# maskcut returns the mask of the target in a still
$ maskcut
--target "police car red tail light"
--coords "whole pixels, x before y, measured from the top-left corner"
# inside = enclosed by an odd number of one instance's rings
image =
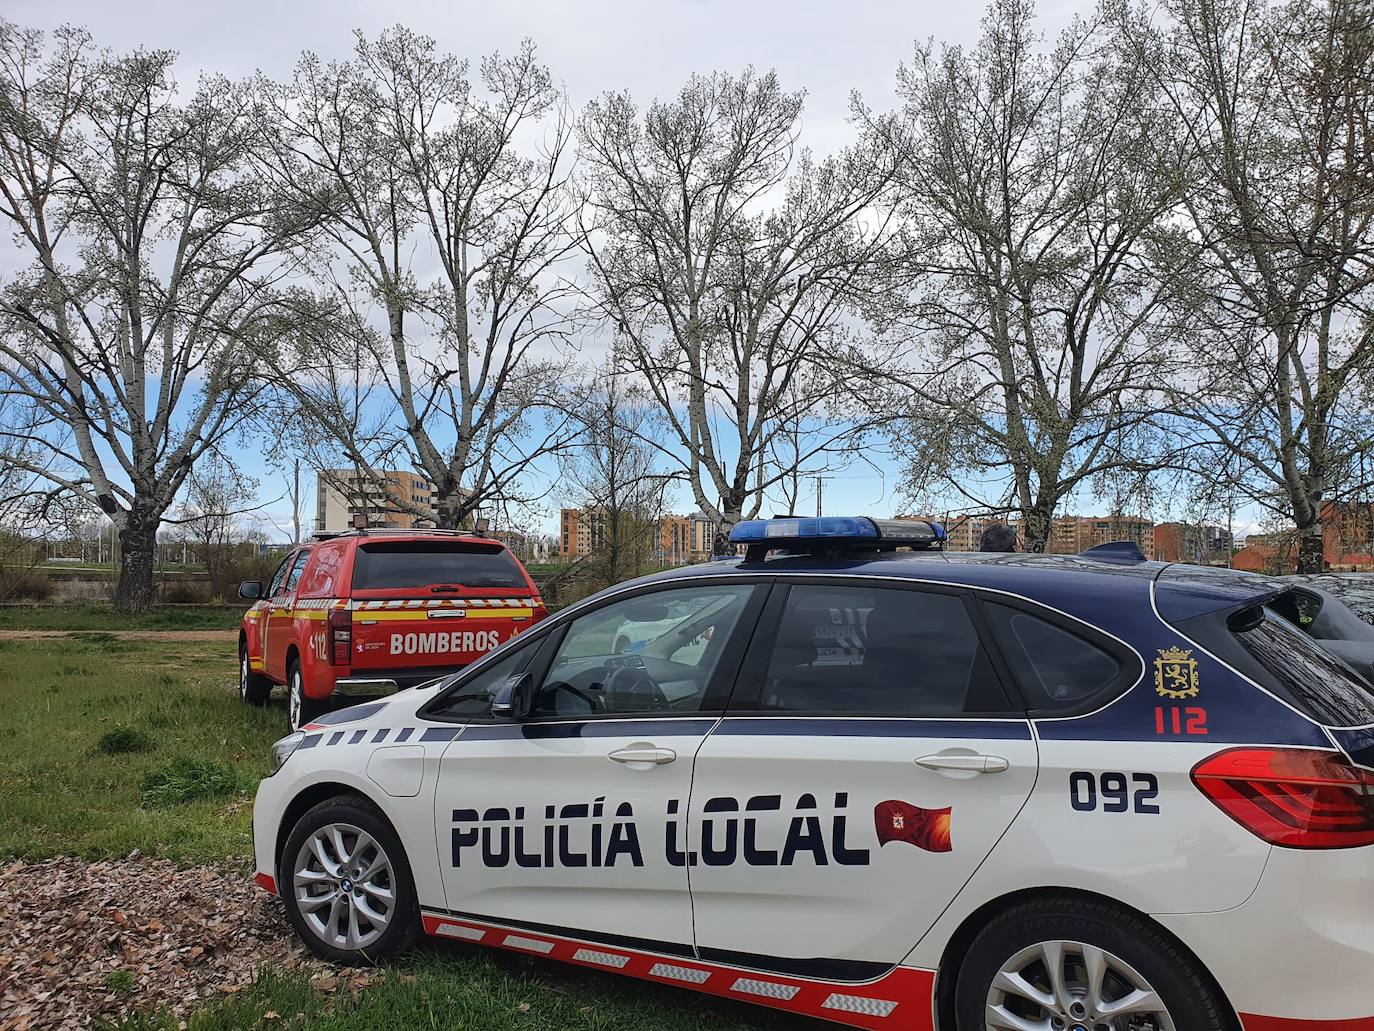
[[[1299,849],[1327,849],[1357,847],[1374,844],[1374,771],[1358,768],[1336,753],[1294,748],[1244,747],[1224,751],[1202,761],[1192,771],[1193,782],[1210,800],[1240,824],[1270,844]]]
[[[349,665],[351,658],[351,640],[352,614],[350,610],[345,608],[336,608],[329,611],[328,624],[330,647],[330,660],[332,665]]]

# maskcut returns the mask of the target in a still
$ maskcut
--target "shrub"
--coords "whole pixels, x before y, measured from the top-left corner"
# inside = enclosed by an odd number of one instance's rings
[[[114,755],[150,751],[156,743],[148,734],[136,728],[121,725],[117,725],[102,735],[98,743],[98,750],[105,755]]]
[[[187,803],[200,800],[226,797],[237,793],[246,787],[238,773],[229,766],[212,760],[181,757],[151,772],[144,780],[142,787],[142,803],[144,808],[156,808]]]
[[[193,583],[178,582],[170,584],[165,589],[162,600],[168,604],[205,604],[209,599],[209,592],[204,586]]]
[[[45,572],[33,569],[0,569],[0,597],[15,601],[34,601],[41,602],[50,600],[54,590],[51,580]]]

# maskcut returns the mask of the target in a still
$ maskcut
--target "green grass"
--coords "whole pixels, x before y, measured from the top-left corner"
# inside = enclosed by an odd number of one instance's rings
[[[594,973],[545,961],[477,951],[462,946],[421,946],[397,966],[379,972],[377,982],[353,996],[343,976],[334,992],[320,992],[305,977],[265,973],[250,989],[192,1013],[184,1026],[190,1031],[216,1031],[227,1028],[309,1028],[313,1031],[413,1031],[430,1028],[469,1031],[698,1031],[822,1030],[835,1025],[789,1015],[774,1014],[754,1006],[720,1001],[680,989],[647,985],[613,975]],[[116,1026],[125,1031],[173,1031],[182,1025],[168,1013],[135,1016]]]
[[[149,773],[144,779],[142,787],[142,803],[144,808],[155,808],[179,805],[206,799],[222,799],[255,789],[258,778],[247,778],[228,765],[217,761],[182,756]]]
[[[108,972],[104,977],[103,982],[108,990],[124,994],[129,992],[135,987],[135,978],[131,971],[124,969],[119,969]]]
[[[151,751],[157,743],[148,733],[138,728],[121,725],[117,725],[103,734],[97,743],[97,747],[100,752],[107,755],[115,755]]]
[[[242,705],[235,690],[236,657],[223,642],[162,640],[132,641],[97,632],[58,638],[0,641],[0,683],[4,684],[5,719],[0,722],[0,857],[43,858],[63,853],[95,858],[126,855],[134,849],[187,862],[245,858],[251,855],[251,787],[267,770],[269,744],[285,732],[281,706],[258,710]],[[179,760],[217,763],[232,773],[236,787],[231,794],[153,808],[142,807],[145,780]],[[126,740],[129,732],[145,735],[153,744],[149,750],[102,752],[101,740]]]
[[[105,631],[112,630],[200,630],[237,629],[247,606],[246,602],[241,605],[214,606],[210,605],[160,606],[141,616],[130,616],[114,612],[113,606],[87,603],[31,605],[7,605],[0,608],[0,629],[81,630]]]

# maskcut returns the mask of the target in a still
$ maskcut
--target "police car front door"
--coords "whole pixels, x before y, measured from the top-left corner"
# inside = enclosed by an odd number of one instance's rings
[[[1027,720],[1014,715],[982,645],[972,611],[960,593],[877,587],[868,582],[794,584],[771,603],[755,637],[770,643],[747,658],[732,708],[698,753],[689,821],[695,855],[689,874],[700,958],[815,978],[856,981],[872,978],[900,962],[972,875],[1026,802],[1037,775],[1037,752]]]
[[[485,721],[467,726],[442,756],[435,811],[448,909],[479,921],[574,934],[690,956],[693,938],[685,856],[673,850],[673,829],[685,816],[695,753],[717,721],[761,602],[762,587],[738,581],[668,589],[609,603],[572,621],[541,659],[532,717],[522,722]],[[634,630],[633,651],[615,649]]]

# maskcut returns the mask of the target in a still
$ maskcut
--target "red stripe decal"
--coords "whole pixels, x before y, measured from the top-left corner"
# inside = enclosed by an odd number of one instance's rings
[[[1316,1020],[1301,1018],[1287,1018],[1240,1014],[1245,1031],[1374,1031],[1374,1017],[1356,1018],[1337,1020]]]
[[[913,1031],[932,1031],[934,971],[899,966],[880,979],[860,984],[825,982],[716,964],[583,941],[472,920],[422,914],[423,927],[427,934],[458,941],[477,942],[591,968],[759,1004],[861,1028],[899,1027]]]
[[[277,894],[277,888],[274,878],[269,874],[260,872],[255,874],[255,882],[264,890],[272,894]]]

